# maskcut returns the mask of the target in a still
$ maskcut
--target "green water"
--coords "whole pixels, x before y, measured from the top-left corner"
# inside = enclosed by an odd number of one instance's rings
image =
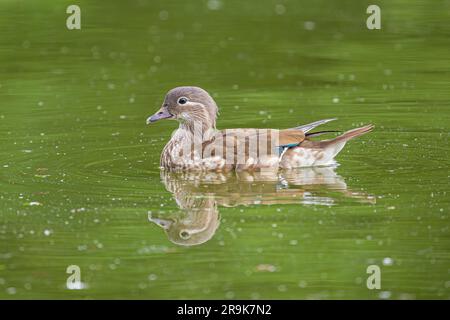
[[[1,1],[0,31],[0,298],[125,298],[354,299],[450,299],[449,175],[450,73],[450,1],[376,1],[382,11],[382,30],[368,30],[365,24],[368,1],[221,1],[217,11],[217,1],[76,1],[81,8],[82,30],[66,30],[66,8],[73,1]],[[278,176],[230,175],[161,174],[158,166],[160,152],[177,124],[168,120],[146,127],[145,119],[159,108],[166,91],[178,85],[198,85],[212,93],[220,108],[218,127],[287,128],[325,118],[340,118],[322,128],[343,130],[374,122],[376,131],[348,143],[337,159],[340,164],[337,168],[306,169],[282,172]],[[180,230],[195,228],[197,223],[208,227],[196,246],[179,245]],[[66,289],[67,266],[79,265],[83,290]],[[368,265],[378,265],[381,270],[381,290],[366,288]]]

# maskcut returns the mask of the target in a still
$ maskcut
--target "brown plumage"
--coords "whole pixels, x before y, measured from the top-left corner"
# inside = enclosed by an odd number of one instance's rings
[[[331,131],[311,132],[315,127],[336,119],[321,120],[305,125],[288,129],[252,129],[251,128],[216,130],[216,123],[218,108],[211,96],[203,89],[196,87],[178,87],[168,91],[163,104],[159,111],[147,119],[147,124],[163,119],[177,120],[180,124],[170,140],[164,148],[161,157],[160,163],[162,167],[172,170],[211,170],[216,171],[272,169],[327,165],[335,164],[334,158],[342,149],[348,140],[366,133],[373,129],[373,125],[369,125],[348,131],[334,139],[318,141],[309,140],[311,137],[320,135]]]

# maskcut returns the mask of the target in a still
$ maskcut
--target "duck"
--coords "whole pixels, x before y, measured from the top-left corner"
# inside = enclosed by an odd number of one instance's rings
[[[334,118],[325,119],[291,128],[283,129],[248,128],[217,129],[216,124],[219,110],[217,104],[208,92],[200,87],[192,86],[179,86],[168,91],[159,110],[146,120],[146,124],[153,124],[158,121],[165,120],[173,120],[178,121],[179,125],[168,142],[163,149],[160,158],[160,168],[175,171],[214,171],[218,172],[239,171],[256,171],[287,169],[307,167],[336,165],[335,157],[343,148],[348,141],[374,130],[374,125],[370,124],[347,131],[340,135],[331,139],[323,140],[314,140],[310,138],[339,131],[329,130],[312,132],[316,127],[338,119]]]

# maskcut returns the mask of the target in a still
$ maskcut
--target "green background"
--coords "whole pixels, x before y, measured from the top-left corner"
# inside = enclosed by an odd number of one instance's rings
[[[186,1],[1,1],[0,9],[0,298],[13,299],[133,298],[144,299],[188,298],[251,299],[448,299],[450,295],[449,183],[450,65],[450,1],[375,1],[381,8],[382,30],[366,29],[366,7],[374,1],[219,1]],[[211,240],[199,246],[183,247],[171,243],[161,228],[147,220],[148,210],[164,218],[179,214],[176,202],[159,177],[159,154],[177,123],[168,121],[145,127],[145,119],[159,108],[166,92],[177,85],[198,85],[211,92],[220,108],[218,127],[287,128],[325,118],[336,117],[340,119],[322,128],[344,130],[374,122],[376,131],[350,142],[338,157],[340,165],[335,172],[345,180],[348,190],[374,195],[376,203],[361,202],[326,185],[301,187],[312,197],[326,197],[329,201],[278,203],[277,195],[272,195],[274,205],[257,204],[220,207],[221,224]],[[82,30],[66,29],[66,6],[77,3],[81,8]],[[78,264],[85,290],[66,289],[66,267]],[[381,291],[366,288],[366,266],[378,264],[382,272]],[[242,204],[266,195],[265,187],[275,189],[276,185],[257,181],[242,196]],[[196,197],[228,198],[206,183],[205,191],[197,190]]]

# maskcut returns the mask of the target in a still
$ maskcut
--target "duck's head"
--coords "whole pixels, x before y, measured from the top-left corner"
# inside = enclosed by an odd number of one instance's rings
[[[170,218],[165,218],[153,217],[149,213],[149,221],[154,223],[163,229],[172,243],[184,246],[192,246],[202,244],[211,239],[215,233],[220,223],[220,218],[217,206],[213,205],[212,207],[202,208],[197,209],[195,208],[181,212],[181,216],[173,216]]]
[[[149,124],[164,119],[170,119],[177,120],[181,123],[191,128],[198,124],[201,124],[202,128],[205,129],[215,128],[218,108],[212,97],[204,90],[202,88],[190,86],[175,87],[167,93],[161,108],[153,115],[147,119],[147,124]]]

